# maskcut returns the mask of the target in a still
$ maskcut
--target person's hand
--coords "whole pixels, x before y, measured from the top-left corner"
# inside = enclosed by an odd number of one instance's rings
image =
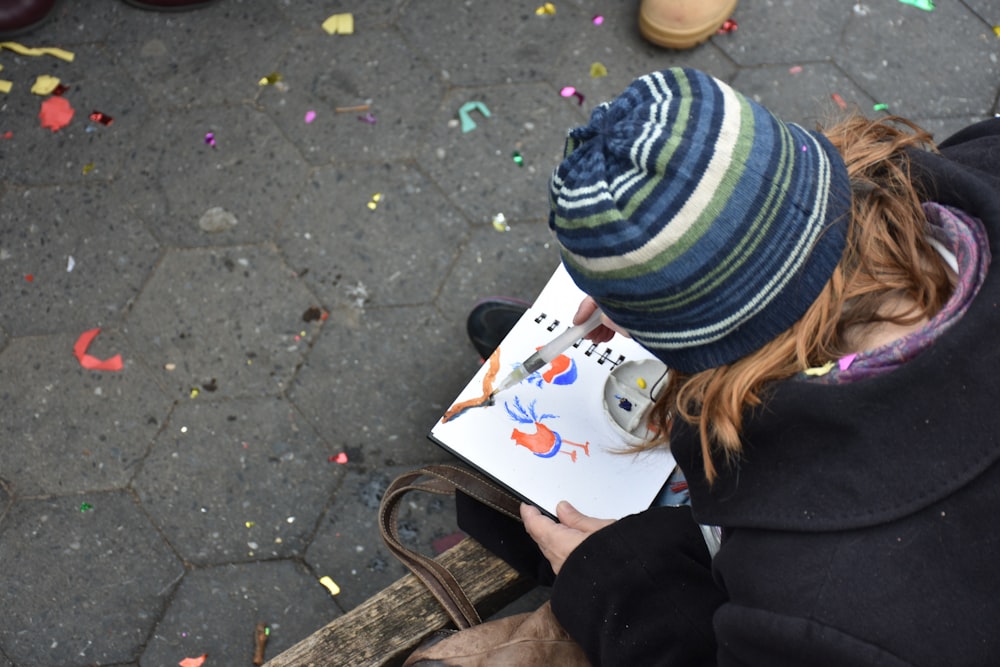
[[[631,337],[628,333],[609,319],[606,315],[602,314],[602,323],[584,338],[598,344],[608,342],[617,333],[627,337]],[[579,324],[586,321],[599,306],[592,297],[587,296],[581,302],[573,319],[573,324]]]
[[[614,523],[613,520],[592,518],[581,513],[566,501],[561,501],[556,509],[560,523],[554,522],[534,506],[522,503],[520,507],[521,518],[528,533],[537,544],[552,566],[553,572],[557,574],[572,551],[590,535],[598,530]]]

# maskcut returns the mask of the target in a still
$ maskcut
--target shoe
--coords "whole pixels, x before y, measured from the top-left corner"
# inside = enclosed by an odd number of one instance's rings
[[[0,40],[7,39],[30,31],[42,24],[55,6],[56,0],[4,0],[0,5]]]
[[[719,28],[734,12],[738,0],[642,0],[639,12],[639,31],[645,39],[657,45],[674,49],[688,49],[700,44],[716,33]]]
[[[474,306],[467,319],[467,330],[469,338],[479,354],[483,359],[488,359],[520,318],[527,310],[530,304],[520,300],[502,297],[493,297],[481,300]]]
[[[124,0],[126,4],[141,9],[155,11],[183,11],[203,8],[215,3],[218,0]]]

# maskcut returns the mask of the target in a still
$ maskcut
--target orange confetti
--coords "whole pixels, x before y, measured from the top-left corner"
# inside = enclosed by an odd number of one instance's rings
[[[55,132],[69,124],[75,112],[68,100],[63,97],[57,96],[46,98],[42,103],[39,115],[42,127],[48,128]]]
[[[842,109],[847,109],[847,104],[839,94],[833,93],[830,98]]]
[[[193,658],[189,657],[182,660],[178,663],[180,667],[201,667],[204,663],[207,657],[207,653]]]
[[[73,348],[74,354],[83,368],[94,370],[119,371],[123,368],[122,360],[120,355],[116,355],[106,360],[101,360],[93,356],[85,353],[93,340],[100,332],[100,328],[95,328],[80,335]]]

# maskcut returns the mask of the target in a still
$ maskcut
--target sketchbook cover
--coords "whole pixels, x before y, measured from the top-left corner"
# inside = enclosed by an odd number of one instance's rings
[[[554,516],[557,503],[565,498],[586,515],[616,519],[649,508],[676,464],[666,447],[636,454],[624,453],[629,436],[613,426],[607,411],[621,409],[616,401],[623,399],[607,380],[611,371],[628,361],[653,360],[653,356],[632,340],[617,334],[611,341],[598,345],[583,339],[548,366],[497,396],[495,405],[468,409],[445,422],[440,419],[430,432],[431,439],[521,497]],[[529,355],[570,326],[583,295],[561,264],[536,300],[499,346],[499,365],[494,384],[500,382]],[[491,366],[487,360],[453,403],[484,396],[484,379]],[[653,377],[639,383],[649,386],[658,379]]]

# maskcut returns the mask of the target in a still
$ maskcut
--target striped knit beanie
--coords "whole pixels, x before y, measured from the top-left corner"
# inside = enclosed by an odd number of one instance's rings
[[[588,125],[570,131],[563,161],[550,180],[550,224],[561,247],[563,263],[579,287],[597,301],[603,312],[667,365],[683,372],[696,372],[730,363],[762,347],[803,315],[829,279],[844,249],[851,202],[847,170],[838,152],[823,135],[779,120],[766,109],[703,72],[687,69],[672,69],[637,78],[620,97],[595,109]]]

